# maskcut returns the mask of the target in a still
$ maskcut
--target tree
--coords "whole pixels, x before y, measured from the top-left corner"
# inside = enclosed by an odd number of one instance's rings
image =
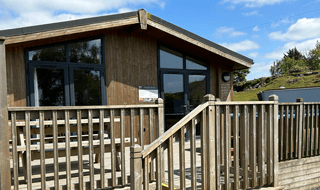
[[[250,73],[249,69],[243,69],[241,70],[237,70],[233,72],[233,83],[241,82],[246,81],[246,76]]]
[[[316,48],[312,50],[309,51],[307,59],[307,64],[310,68],[311,69],[313,70],[320,69],[320,44],[317,40],[316,47]]]
[[[276,60],[273,65],[272,67],[271,65],[270,71],[269,69],[271,75],[274,76],[283,74],[282,73],[282,69],[280,67],[282,64],[282,60]]]
[[[300,53],[296,48],[296,47],[292,49],[288,49],[290,50],[285,54],[284,55],[283,59],[288,58],[286,57],[293,58],[295,59],[293,60],[305,59],[305,56]]]

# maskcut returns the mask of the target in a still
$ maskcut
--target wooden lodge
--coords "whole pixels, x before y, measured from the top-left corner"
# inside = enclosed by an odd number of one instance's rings
[[[307,103],[300,99],[294,103],[279,103],[277,96],[271,95],[267,101],[253,102],[233,102],[233,71],[251,67],[254,61],[155,16],[142,9],[132,12],[0,31],[0,190],[19,189],[161,189],[166,187],[170,189],[244,189],[266,187],[293,189],[309,189],[319,186],[320,174],[318,167],[320,150],[319,103]]]

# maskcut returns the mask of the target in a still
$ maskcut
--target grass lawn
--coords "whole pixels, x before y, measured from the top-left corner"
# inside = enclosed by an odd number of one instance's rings
[[[292,75],[283,75],[278,78],[272,80],[268,83],[267,83],[260,88],[254,89],[249,89],[245,91],[233,93],[233,101],[258,101],[257,92],[262,91],[274,89],[280,89],[280,86],[284,86],[286,88],[291,88],[312,87],[316,87],[320,86],[320,75],[313,75],[305,76],[301,77],[297,77]]]

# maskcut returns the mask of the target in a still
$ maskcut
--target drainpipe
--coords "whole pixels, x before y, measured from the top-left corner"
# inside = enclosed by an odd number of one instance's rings
[[[11,189],[11,180],[10,170],[9,147],[9,137],[8,120],[8,116],[7,93],[7,79],[6,70],[5,47],[5,37],[0,37],[0,161],[0,190],[7,190]]]

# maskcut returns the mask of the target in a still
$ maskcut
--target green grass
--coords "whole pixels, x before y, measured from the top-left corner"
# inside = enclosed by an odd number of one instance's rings
[[[292,75],[283,75],[278,78],[272,80],[268,83],[264,85],[260,88],[254,89],[249,89],[241,92],[237,92],[233,94],[233,100],[236,101],[258,101],[257,94],[260,91],[262,91],[274,89],[280,89],[280,86],[284,86],[286,89],[290,88],[313,87],[320,86],[320,75],[313,75],[300,77],[296,77]],[[296,80],[294,79],[298,80],[297,82],[289,83],[287,82],[291,80]]]

